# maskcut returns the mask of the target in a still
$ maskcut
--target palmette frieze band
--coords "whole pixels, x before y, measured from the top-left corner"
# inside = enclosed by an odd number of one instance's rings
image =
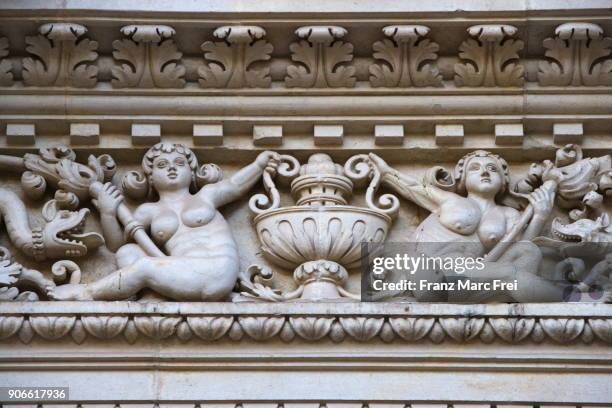
[[[403,25],[390,22],[381,29],[386,39],[371,42],[371,48],[357,49],[350,39],[357,28],[331,25],[305,25],[285,34],[296,39],[287,49],[274,54],[274,40],[266,40],[273,28],[254,25],[222,25],[213,30],[212,35],[217,41],[202,37],[200,56],[184,55],[175,37],[184,29],[161,24],[133,24],[122,27],[113,44],[112,55],[98,55],[98,42],[90,38],[86,25],[69,22],[46,23],[41,25],[37,36],[26,36],[26,50],[13,49],[6,38],[0,38],[0,87],[11,87],[21,79],[26,86],[91,88],[101,81],[99,71],[104,69],[114,88],[183,88],[187,83],[198,82],[200,87],[213,89],[270,88],[273,82],[284,88],[353,88],[358,83],[375,88],[454,87],[480,87],[522,87],[525,81],[532,81],[542,86],[611,86],[611,41],[600,25],[588,22],[569,22],[559,25],[551,38],[542,39],[546,55],[522,55],[524,45],[522,28],[507,24],[481,24],[465,27],[469,37],[454,51],[439,55],[442,44],[436,43],[437,31],[425,25]],[[439,56],[455,60],[454,73],[445,71],[444,79],[438,66]],[[30,54],[22,63],[14,62],[15,55]],[[525,59],[534,59],[538,62],[532,69]],[[536,70],[530,75],[524,75],[527,69]],[[107,64],[112,57],[114,64]]]

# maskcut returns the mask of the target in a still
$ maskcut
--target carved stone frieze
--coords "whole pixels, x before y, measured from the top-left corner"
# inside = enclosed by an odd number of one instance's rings
[[[10,60],[3,58],[9,56],[9,43],[7,37],[2,37],[0,40],[0,86],[11,86],[13,83],[12,64]]]
[[[176,44],[171,38],[176,32],[172,27],[163,25],[130,25],[121,28],[121,32],[129,38],[113,41],[113,57],[121,64],[112,68],[113,77],[112,82],[113,86],[117,88],[139,87],[144,88],[182,88],[185,84],[184,75],[186,70],[180,63],[182,53],[178,51]]]
[[[328,304],[320,304],[326,307],[324,314],[319,308],[289,304],[275,310],[235,312],[230,311],[198,313],[188,312],[189,307],[170,310],[162,307],[159,313],[146,312],[140,305],[127,302],[115,302],[112,313],[93,313],[70,306],[58,314],[40,312],[16,313],[14,309],[0,313],[0,342],[15,339],[27,344],[36,338],[52,342],[69,341],[79,344],[95,339],[110,342],[157,342],[177,338],[181,341],[231,341],[250,340],[260,342],[272,342],[279,339],[285,342],[360,342],[364,343],[393,342],[443,344],[454,343],[504,343],[510,345],[548,343],[569,345],[579,343],[595,343],[612,344],[612,320],[609,315],[583,316],[545,313],[538,315],[538,304],[522,308],[532,311],[526,315],[514,315],[510,312],[498,313],[482,308],[482,314],[466,316],[462,306],[449,305],[442,314],[435,305],[422,305],[410,314],[396,313],[397,309],[389,305],[377,305],[359,312],[348,304],[342,304],[343,313],[334,313]],[[219,309],[215,303],[206,308]]]
[[[300,64],[288,66],[285,82],[287,87],[318,88],[353,87],[355,83],[355,68],[344,64],[353,60],[353,45],[339,40],[347,34],[347,30],[342,27],[334,26],[305,26],[297,29],[295,33],[302,41],[291,44],[290,49],[292,53],[291,59]]]
[[[270,59],[273,48],[272,44],[263,39],[266,33],[263,28],[255,26],[236,26],[221,26],[214,31],[214,36],[224,41],[217,42],[207,41],[203,43],[201,47],[204,52],[205,60],[212,61],[198,69],[200,85],[205,88],[227,88],[258,87],[263,88],[270,87],[271,81],[269,74],[269,68],[253,68],[252,64],[258,61],[265,61]]]
[[[84,88],[90,88],[95,86],[97,82],[98,66],[86,63],[96,61],[98,56],[97,52],[98,42],[81,37],[87,32],[87,28],[79,24],[67,23],[50,23],[42,25],[39,29],[40,35],[36,36],[26,37],[26,51],[36,56],[23,59],[23,78],[26,85],[33,86],[68,86]]]
[[[590,23],[566,23],[557,27],[555,31],[556,37],[545,39],[543,45],[547,50],[545,54],[548,60],[540,62],[538,76],[539,84],[545,86],[595,86],[612,85],[612,59],[610,55],[612,51],[612,38],[603,36],[603,30],[599,25]]]
[[[511,38],[517,31],[516,27],[508,25],[478,25],[469,27],[467,31],[472,38],[468,39],[461,44],[459,58],[464,61],[454,65],[456,86],[491,87],[497,86],[502,87],[521,86],[524,81],[524,68],[519,62],[518,52],[523,48],[523,42]]]
[[[442,78],[435,66],[431,64],[438,58],[437,52],[439,48],[438,44],[424,37],[431,31],[428,27],[419,25],[394,25],[383,28],[383,33],[390,38],[375,42],[373,46],[374,52],[373,57],[377,60],[383,60],[384,64],[374,64],[370,66],[370,83],[375,87],[407,87],[442,86]]]

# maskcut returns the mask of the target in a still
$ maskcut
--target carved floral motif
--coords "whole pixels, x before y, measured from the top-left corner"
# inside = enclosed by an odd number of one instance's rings
[[[10,60],[3,58],[9,55],[9,43],[7,38],[3,37],[0,40],[0,86],[11,86],[13,83],[12,64]]]
[[[287,68],[288,75],[285,79],[285,84],[289,87],[315,88],[338,87],[353,87],[356,81],[354,67],[342,64],[353,60],[353,45],[338,40],[346,35],[347,30],[337,26],[305,26],[297,29],[295,34],[304,40],[291,44],[290,49],[292,53],[291,59],[301,65],[292,65]]]
[[[518,53],[523,47],[523,41],[510,39],[517,31],[516,27],[508,25],[477,25],[468,28],[468,32],[473,38],[468,39],[461,44],[459,56],[462,62],[455,64],[455,82],[457,86],[489,87],[498,86],[502,87],[521,86],[524,81],[523,75],[524,67],[519,64]]]
[[[426,62],[434,62],[438,57],[437,52],[440,48],[436,43],[424,38],[430,31],[429,27],[418,25],[395,25],[383,27],[383,34],[393,39],[384,39],[373,44],[374,53],[373,57],[378,60],[382,60],[386,63],[371,65],[369,69],[370,75],[370,83],[375,87],[407,87],[442,86],[442,78],[436,67]]]
[[[160,25],[129,25],[121,28],[121,32],[130,38],[113,41],[113,57],[122,64],[112,68],[113,77],[112,82],[113,86],[119,88],[131,87],[152,88],[182,88],[185,84],[184,76],[185,68],[179,64],[182,56],[175,43],[171,38],[176,32],[172,27]]]
[[[53,23],[41,25],[39,29],[40,35],[26,38],[27,50],[37,58],[24,58],[23,63],[23,77],[26,85],[35,86],[69,86],[85,88],[90,88],[96,85],[97,81],[98,66],[86,63],[95,61],[98,56],[97,51],[98,43],[82,37],[87,31],[86,27],[77,24],[67,23]]]
[[[612,85],[612,61],[609,57],[612,52],[612,38],[603,36],[603,31],[601,27],[595,24],[587,23],[566,23],[557,27],[555,31],[556,38],[545,38],[543,45],[547,49],[546,54],[547,60],[540,62],[538,76],[539,84],[545,86],[591,86]]]
[[[204,42],[201,47],[207,60],[212,61],[198,69],[199,82],[202,87],[209,88],[269,87],[272,79],[269,75],[269,68],[253,69],[252,64],[258,61],[265,61],[270,59],[273,48],[272,44],[262,39],[266,33],[263,28],[255,26],[224,26],[218,28],[213,32],[214,36],[225,41],[216,42],[208,41]]]

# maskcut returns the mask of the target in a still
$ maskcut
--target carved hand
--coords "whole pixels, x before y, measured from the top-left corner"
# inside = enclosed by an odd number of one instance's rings
[[[370,160],[369,164],[373,169],[374,167],[380,172],[381,176],[382,177],[389,173],[393,171],[392,167],[391,167],[381,158],[375,154],[370,152],[369,156]]]
[[[537,189],[532,193],[524,196],[529,202],[532,206],[534,211],[534,218],[546,219],[551,213],[553,208],[555,195],[555,191],[553,188],[549,188],[548,185],[544,185]]]
[[[124,200],[123,196],[116,186],[108,182],[104,184],[103,189],[99,193],[96,199],[92,200],[93,203],[99,211],[101,215],[107,215],[116,216],[118,206]]]
[[[256,161],[257,165],[272,175],[276,175],[275,174],[281,159],[279,154],[275,152],[271,151],[264,151],[258,155]]]

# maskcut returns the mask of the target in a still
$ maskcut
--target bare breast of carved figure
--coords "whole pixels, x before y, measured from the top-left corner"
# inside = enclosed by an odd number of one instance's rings
[[[477,233],[481,241],[484,245],[486,249],[490,249],[497,244],[506,233],[507,225],[506,217],[502,209],[498,207],[494,207],[487,210],[483,215],[479,225]]]
[[[481,219],[481,211],[477,204],[468,198],[458,197],[453,199],[445,201],[440,207],[439,214],[440,223],[445,227],[456,233],[463,235],[471,235],[476,231]]]
[[[169,240],[177,231],[180,225],[180,221],[177,214],[173,211],[169,209],[162,209],[159,213],[154,216],[151,225],[151,233],[154,240],[159,244],[163,244]]]
[[[207,224],[214,218],[216,213],[216,209],[209,204],[205,203],[200,203],[196,206],[190,206],[183,211],[181,215],[181,218],[184,224],[189,227],[197,227],[202,226]]]

